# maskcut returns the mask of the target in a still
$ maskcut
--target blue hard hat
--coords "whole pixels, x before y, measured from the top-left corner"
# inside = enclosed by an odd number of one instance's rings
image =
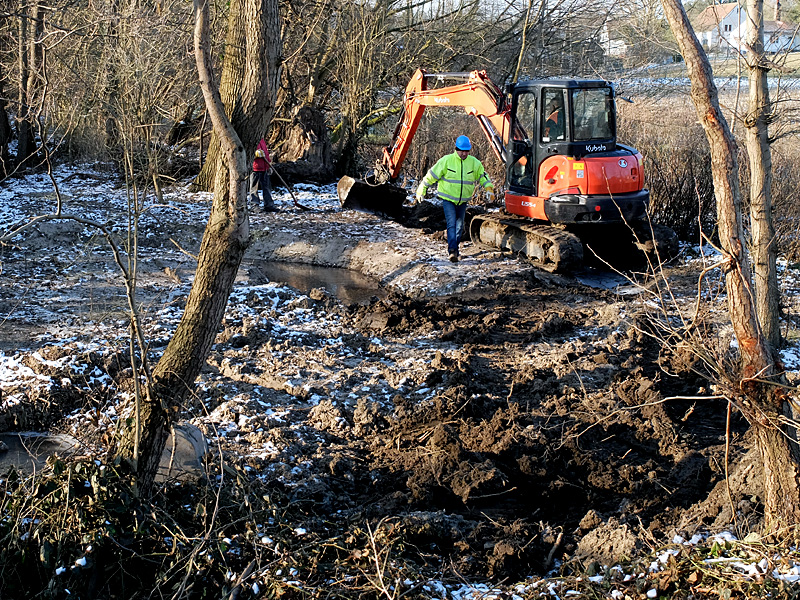
[[[456,139],[455,146],[457,150],[465,151],[469,151],[471,148],[471,143],[469,138],[465,135],[461,135]]]

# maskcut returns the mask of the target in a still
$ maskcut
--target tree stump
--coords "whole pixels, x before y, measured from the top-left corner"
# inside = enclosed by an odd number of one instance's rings
[[[275,165],[276,170],[287,180],[300,181],[329,182],[333,177],[333,167],[331,155],[331,145],[324,116],[317,108],[309,106],[301,106],[296,112],[291,125],[286,142],[280,150],[279,155],[280,162]]]

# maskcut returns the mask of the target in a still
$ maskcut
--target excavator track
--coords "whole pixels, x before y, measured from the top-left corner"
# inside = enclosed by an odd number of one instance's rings
[[[536,224],[525,218],[519,218],[505,213],[475,215],[470,222],[469,231],[471,240],[476,246],[486,249],[513,253],[526,259],[536,266],[549,272],[562,272],[571,271],[581,267],[583,262],[583,250],[581,241],[578,237],[566,231],[552,226]]]

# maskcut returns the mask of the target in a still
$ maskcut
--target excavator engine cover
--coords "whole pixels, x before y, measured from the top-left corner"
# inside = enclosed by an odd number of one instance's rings
[[[398,218],[402,213],[402,208],[407,196],[405,189],[390,183],[377,183],[374,178],[356,179],[344,175],[337,184],[337,192],[342,208],[355,210],[383,216],[394,219]]]

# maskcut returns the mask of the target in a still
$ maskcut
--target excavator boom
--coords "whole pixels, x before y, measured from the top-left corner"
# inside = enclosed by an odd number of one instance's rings
[[[506,147],[510,135],[511,123],[505,95],[489,78],[485,71],[475,71],[467,73],[439,73],[429,74],[420,69],[415,72],[406,88],[404,96],[404,109],[389,146],[383,149],[383,162],[392,180],[397,178],[426,107],[431,106],[462,107],[466,113],[476,118],[498,158],[505,163],[507,158]],[[464,80],[460,84],[434,88],[429,88],[429,81]]]
[[[389,145],[383,149],[382,161],[377,165],[375,173],[362,180],[344,176],[339,182],[337,190],[343,208],[359,210],[394,217],[400,214],[406,194],[393,185],[399,176],[404,162],[425,110],[427,106],[444,107],[461,107],[468,114],[475,117],[497,156],[504,164],[508,158],[506,146],[511,135],[512,124],[505,95],[489,78],[485,71],[442,73],[428,73],[422,69],[417,69],[404,91],[403,110]],[[434,88],[435,82],[458,82],[457,84]]]

